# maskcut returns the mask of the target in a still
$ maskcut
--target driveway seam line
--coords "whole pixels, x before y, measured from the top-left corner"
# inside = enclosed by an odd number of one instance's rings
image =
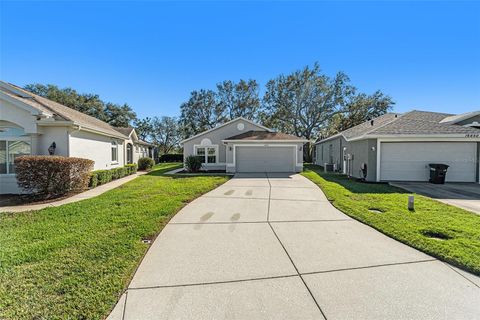
[[[310,295],[320,312],[325,320],[327,320],[327,318],[325,314],[317,301],[314,296],[312,292],[299,272],[298,269],[293,261],[293,260],[283,244],[279,238],[270,222],[268,222],[268,224],[274,235],[282,247],[287,256],[292,264],[299,277]],[[271,187],[270,185],[269,198],[269,203],[267,216],[269,215],[270,209],[270,197]],[[270,184],[270,179],[269,181],[268,173],[266,173],[268,183]]]
[[[244,279],[230,280],[220,281],[208,282],[192,283],[172,285],[163,285],[144,287],[136,287],[128,288],[128,290],[134,290],[157,289],[167,288],[184,287],[198,286],[207,285],[226,284],[233,283],[253,281],[268,280],[295,277],[299,274],[289,274],[287,275],[276,276],[266,277],[252,278]]]
[[[327,219],[321,220],[317,219],[307,220],[284,220],[274,221],[276,220],[270,221],[243,221],[229,222],[227,221],[221,222],[171,222],[168,224],[177,225],[206,225],[211,224],[209,225],[222,224],[248,224],[273,223],[293,223],[316,222],[340,222],[349,221],[347,222],[356,221],[350,218],[347,218],[343,219]]]
[[[125,292],[125,299],[123,307],[122,316],[122,320],[125,320],[125,316],[127,303],[128,293],[128,288]]]
[[[470,282],[477,287],[480,288],[480,286],[478,285],[470,279],[465,276],[456,270],[450,265],[448,263],[442,262],[452,270],[465,279]]]
[[[391,263],[375,265],[356,267],[349,268],[335,269],[330,270],[316,271],[301,273],[303,275],[309,275],[327,273],[338,272],[354,270],[368,269],[372,268],[385,267],[399,265],[401,265],[412,264],[439,261],[437,259],[434,258],[430,259],[421,260],[413,261],[401,262],[395,263]]]
[[[242,197],[222,196],[208,196],[204,195],[201,197],[211,198],[230,199],[238,199],[257,200],[279,200],[298,201],[302,201],[317,202],[321,202],[330,203],[329,199],[325,200],[305,199],[285,199],[273,198],[271,199],[263,197],[264,198],[248,197]],[[264,187],[267,188],[269,187]]]

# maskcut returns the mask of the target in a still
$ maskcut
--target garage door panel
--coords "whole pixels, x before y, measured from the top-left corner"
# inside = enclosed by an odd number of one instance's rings
[[[294,158],[296,149],[292,147],[250,146],[242,147],[240,146],[236,148],[236,172],[294,172],[295,159]]]
[[[383,142],[381,146],[381,180],[394,181],[428,181],[429,177],[429,163],[442,163],[450,166],[447,173],[446,181],[455,182],[475,182],[476,148],[476,143],[470,143],[442,142],[434,143],[430,142],[408,143],[403,143]]]

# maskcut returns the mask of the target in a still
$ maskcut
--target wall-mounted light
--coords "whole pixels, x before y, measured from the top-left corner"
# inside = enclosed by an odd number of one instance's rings
[[[299,146],[299,151],[302,151],[303,149],[303,147],[301,146]]]
[[[376,149],[375,145],[374,147],[373,145],[371,148],[372,151],[375,151]]]
[[[229,151],[232,151],[232,146],[229,146]]]
[[[52,142],[52,143],[49,147],[48,149],[49,155],[54,155],[56,147],[56,143],[54,142]]]
[[[343,150],[346,151],[347,149],[347,147],[343,147]]]

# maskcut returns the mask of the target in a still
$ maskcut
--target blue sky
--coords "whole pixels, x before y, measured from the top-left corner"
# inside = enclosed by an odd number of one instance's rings
[[[360,90],[370,93],[378,89],[392,96],[396,102],[395,111],[400,112],[416,109],[458,113],[480,109],[480,3],[455,1],[347,2],[176,2],[92,2],[6,2],[0,3],[0,79],[19,85],[35,82],[73,87],[81,92],[99,93],[103,100],[130,104],[140,117],[159,115],[178,115],[180,105],[193,89],[214,88],[216,83],[227,79],[254,78],[262,85],[279,74],[290,72],[318,61],[326,74],[333,75],[338,71],[345,71]]]

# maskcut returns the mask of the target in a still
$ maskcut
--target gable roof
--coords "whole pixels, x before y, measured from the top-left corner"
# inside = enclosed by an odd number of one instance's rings
[[[417,135],[440,135],[479,134],[480,129],[458,125],[448,122],[441,122],[445,119],[455,116],[450,114],[422,111],[414,110],[404,114],[400,114],[388,113],[386,114],[341,132],[337,134],[317,142],[320,143],[342,136],[348,141],[353,140],[372,138],[380,136]]]
[[[119,132],[128,137],[129,137],[132,132],[134,131],[134,128],[132,127],[114,127],[115,130]]]
[[[283,141],[288,140],[300,142],[305,140],[292,135],[279,132],[257,131],[252,130],[244,133],[233,136],[223,140],[224,141],[233,141],[237,140],[254,141],[262,141],[267,140],[276,141],[274,140]]]
[[[237,121],[241,120],[261,128],[267,131],[272,132],[272,130],[271,129],[254,122],[248,119],[241,117],[239,117],[234,119],[217,126],[214,128],[205,131],[193,136],[183,140],[180,143],[181,145],[188,141],[206,134],[219,129]]]
[[[469,112],[457,115],[449,116],[441,120],[440,123],[448,123],[452,124],[460,122],[476,116],[479,115],[480,115],[480,111],[472,111],[474,112]]]
[[[125,139],[128,137],[118,131],[112,126],[105,122],[93,117],[53,101],[29,92],[12,84],[0,81],[0,92],[16,100],[32,107],[44,113],[53,117],[57,120],[70,121],[75,125],[89,129],[111,136]]]

